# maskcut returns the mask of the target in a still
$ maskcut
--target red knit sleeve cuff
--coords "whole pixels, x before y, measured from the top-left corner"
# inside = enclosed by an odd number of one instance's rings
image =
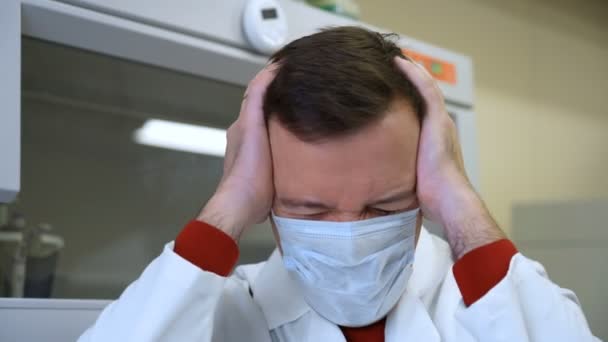
[[[481,298],[503,279],[508,272],[511,259],[518,251],[512,242],[506,238],[477,248],[467,253],[453,265],[453,273],[458,286],[466,306],[469,306]]]
[[[174,248],[174,252],[203,270],[215,273],[221,276],[228,276],[236,264],[239,254],[238,246],[232,238],[217,228],[201,221],[193,220],[187,224],[176,238]]]

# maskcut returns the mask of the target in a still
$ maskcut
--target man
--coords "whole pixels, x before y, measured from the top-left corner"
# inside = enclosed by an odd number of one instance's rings
[[[522,256],[499,228],[466,177],[454,125],[446,111],[440,90],[425,70],[403,57],[398,47],[385,36],[359,28],[345,27],[326,30],[292,42],[273,56],[272,62],[249,83],[237,121],[229,129],[223,177],[216,191],[200,213],[126,291],[103,311],[95,324],[81,337],[81,341],[527,341],[594,341],[574,294],[550,282],[541,265]],[[270,217],[278,249],[265,263],[240,267],[229,277],[238,257],[238,238],[246,228]],[[444,226],[447,243],[421,229],[422,214]]]

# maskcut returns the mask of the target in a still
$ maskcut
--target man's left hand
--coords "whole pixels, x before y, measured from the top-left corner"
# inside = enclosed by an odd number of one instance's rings
[[[447,112],[442,93],[432,76],[422,67],[397,56],[395,63],[417,88],[424,101],[424,107],[418,151],[417,170],[417,194],[424,216],[443,225],[454,256],[458,259],[468,251],[506,237],[500,230],[466,176],[462,155],[455,124]]]

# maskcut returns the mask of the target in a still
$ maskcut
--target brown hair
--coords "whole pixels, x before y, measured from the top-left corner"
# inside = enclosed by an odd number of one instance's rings
[[[301,139],[307,141],[312,141],[351,133],[383,117],[391,103],[398,98],[408,101],[420,118],[422,110],[422,99],[414,85],[399,70],[392,59],[396,56],[403,56],[401,50],[394,42],[395,34],[383,34],[357,27],[346,26],[328,29],[296,40],[286,45],[271,57],[271,61],[280,65],[275,78],[267,88],[263,107],[266,120],[275,115],[281,124]]]

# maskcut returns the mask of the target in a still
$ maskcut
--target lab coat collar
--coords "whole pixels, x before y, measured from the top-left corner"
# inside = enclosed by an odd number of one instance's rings
[[[424,341],[434,341],[438,336],[428,312],[431,300],[426,300],[428,289],[438,286],[433,281],[435,259],[434,246],[431,235],[422,227],[416,251],[414,269],[406,290],[387,318],[387,342],[389,335],[393,335],[407,331],[410,337],[413,331],[418,331],[415,335],[429,337]],[[254,299],[260,307],[266,318],[269,330],[273,330],[280,326],[296,320],[300,317],[312,310],[300,292],[297,285],[284,268],[281,255],[277,249],[272,254],[251,285]]]
[[[401,297],[396,305],[388,314],[385,329],[385,340],[389,342],[402,340],[406,336],[414,341],[436,342],[441,340],[439,333],[432,319],[430,314],[434,296],[440,285],[449,263],[442,262],[440,255],[443,251],[437,248],[435,239],[422,227],[416,251],[413,272],[405,292]]]
[[[251,285],[254,301],[256,301],[261,308],[266,318],[269,330],[272,330],[282,325],[295,320],[311,310],[298,289],[297,285],[293,279],[291,279],[283,265],[281,253],[276,248]]]
[[[425,308],[430,309],[431,303],[442,282],[445,275],[453,263],[450,249],[446,242],[431,234],[422,226],[418,243],[416,249],[413,270],[407,289],[408,293],[413,294],[424,302]]]

